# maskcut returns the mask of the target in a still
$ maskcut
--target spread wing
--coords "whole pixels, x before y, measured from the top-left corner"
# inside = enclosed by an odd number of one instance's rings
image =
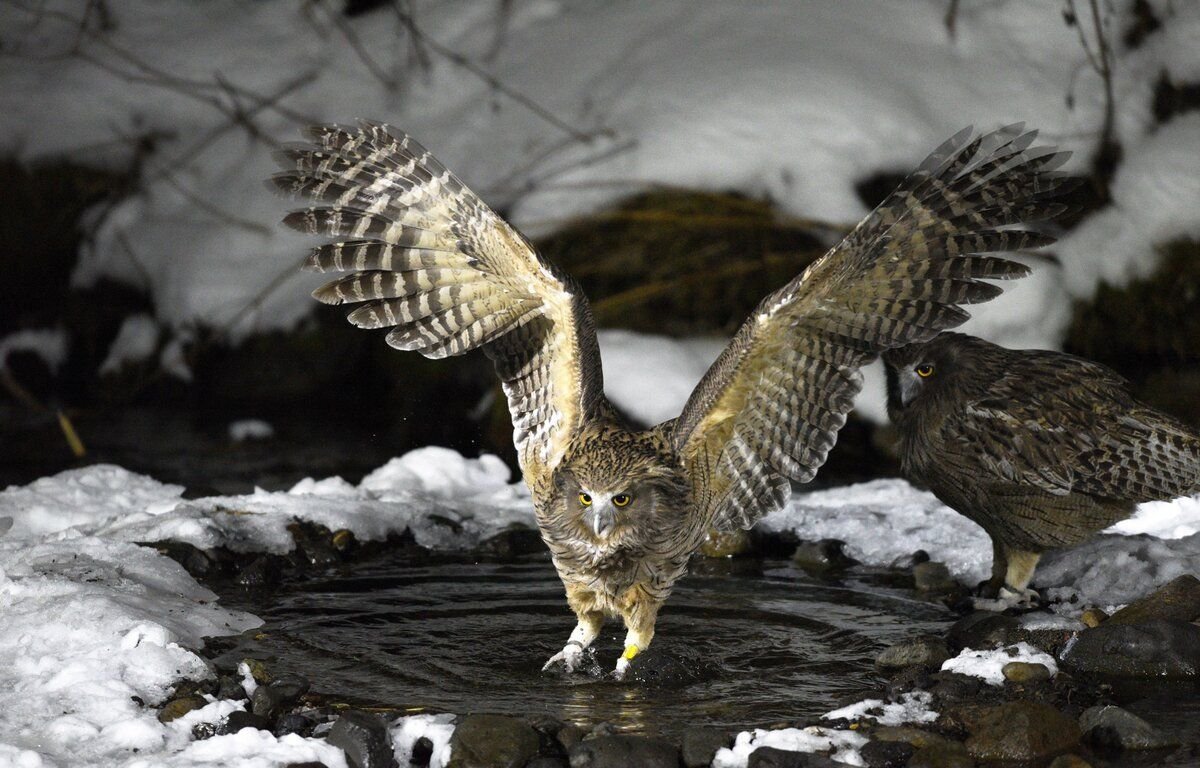
[[[978,254],[1040,246],[1053,241],[1050,237],[1011,226],[1056,215],[1062,207],[1045,202],[1065,181],[1052,173],[1068,156],[1046,148],[1029,149],[1036,133],[1021,133],[1017,125],[971,140],[969,128],[943,144],[841,242],[790,283],[764,299],[698,385],[674,427],[673,440],[692,487],[701,521],[723,530],[747,526],[786,503],[792,480],[808,482],[825,460],[861,386],[860,368],[888,348],[931,338],[940,330],[960,325],[969,316],[959,305],[990,300],[1001,290],[979,279],[1007,279],[1027,275],[1027,268],[1010,260]]]
[[[1103,498],[1138,502],[1172,498],[1200,491],[1200,438],[1191,429],[1167,415],[1135,402],[1124,379],[1104,366],[1061,353],[1024,351],[1012,354],[1008,370],[991,383],[985,396],[970,403],[956,418],[948,420],[944,438],[968,445],[978,472],[1004,481],[1029,484],[1056,495],[1080,492]]]
[[[575,283],[536,253],[528,241],[487,206],[415,140],[384,125],[363,122],[358,128],[329,125],[305,129],[310,143],[290,146],[278,154],[286,170],[271,177],[274,187],[294,197],[311,200],[314,206],[291,214],[283,221],[299,231],[334,239],[313,249],[306,266],[313,271],[347,273],[314,292],[315,298],[330,304],[358,304],[347,319],[362,328],[389,328],[387,343],[437,359],[481,348],[493,358],[504,385],[514,425],[514,439],[527,479],[554,468],[579,424],[603,403],[599,353],[588,303]]]

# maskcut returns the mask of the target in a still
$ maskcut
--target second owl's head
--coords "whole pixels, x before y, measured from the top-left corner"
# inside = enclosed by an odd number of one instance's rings
[[[882,356],[886,370],[889,417],[895,422],[901,422],[914,411],[918,411],[933,404],[940,394],[965,385],[976,367],[973,362],[980,352],[996,346],[981,339],[963,334],[944,332],[927,342],[912,344],[885,352]]]

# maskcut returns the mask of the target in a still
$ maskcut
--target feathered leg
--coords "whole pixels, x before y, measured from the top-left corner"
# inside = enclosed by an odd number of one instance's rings
[[[569,605],[576,614],[578,621],[563,649],[550,658],[543,667],[543,671],[547,671],[557,663],[562,663],[566,672],[571,673],[577,669],[584,652],[597,637],[604,622],[604,613],[596,609],[594,599],[590,592],[568,585],[566,590]]]
[[[657,614],[663,600],[651,596],[639,587],[635,587],[629,591],[622,612],[622,616],[628,631],[624,643],[624,650],[614,670],[614,678],[624,679],[633,658],[648,648],[654,636]]]
[[[1004,548],[1003,555],[1005,564],[1003,586],[1000,587],[997,598],[993,600],[979,599],[974,600],[974,606],[979,609],[1002,611],[1012,607],[1028,607],[1036,604],[1038,600],[1038,593],[1028,587],[1041,557],[1041,553]]]

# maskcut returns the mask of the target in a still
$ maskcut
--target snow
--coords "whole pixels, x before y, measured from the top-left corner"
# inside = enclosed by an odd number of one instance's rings
[[[830,729],[818,726],[811,726],[806,728],[789,728],[774,730],[758,729],[740,732],[735,738],[732,748],[720,748],[713,759],[712,768],[746,768],[751,753],[761,747],[772,747],[783,750],[802,752],[831,752],[831,758],[850,765],[861,766],[865,764],[858,750],[868,742],[867,738],[853,731]]]
[[[397,763],[401,766],[408,766],[416,743],[421,737],[428,738],[433,748],[429,768],[445,768],[450,756],[449,742],[455,727],[454,722],[455,716],[451,714],[422,714],[402,717],[392,724],[390,731]]]
[[[26,160],[64,154],[96,164],[127,165],[141,145],[142,192],[109,211],[74,276],[80,286],[109,276],[149,290],[160,322],[177,330],[200,322],[231,331],[234,339],[257,330],[291,327],[315,307],[303,297],[313,280],[294,271],[303,247],[273,224],[285,207],[262,192],[260,181],[273,171],[268,143],[295,139],[298,122],[385,118],[426,142],[460,176],[533,233],[654,182],[769,195],[789,213],[850,224],[865,212],[853,184],[878,171],[910,168],[941,140],[968,122],[986,129],[1023,118],[1077,154],[1072,167],[1082,168],[1095,149],[1104,110],[1102,85],[1056,3],[960,4],[954,36],[944,28],[944,0],[891,5],[865,0],[820,4],[672,0],[638,5],[532,0],[503,4],[417,2],[415,15],[428,38],[475,61],[492,76],[594,139],[583,142],[434,52],[428,69],[410,64],[414,49],[399,20],[383,10],[332,24],[328,6],[222,1],[202,4],[134,0],[107,9],[108,24],[79,24],[82,3],[7,4],[0,11],[10,65],[0,72],[0,146]],[[1137,50],[1115,50],[1116,131],[1125,151],[1111,205],[1070,234],[1059,249],[1063,270],[1042,265],[1003,300],[979,307],[969,329],[1011,346],[1053,346],[1061,339],[1071,297],[1086,296],[1100,277],[1119,279],[1152,266],[1154,241],[1198,231],[1196,114],[1157,128],[1152,119],[1153,86],[1162,71],[1181,83],[1200,74],[1200,7],[1196,3],[1153,3],[1164,22]],[[1129,23],[1129,3],[1122,3],[1107,24],[1114,41]],[[266,143],[229,122],[233,112],[249,116]],[[62,55],[76,45],[83,56]]]
[[[55,329],[30,329],[14,332],[0,339],[0,370],[6,368],[9,355],[15,352],[30,352],[39,356],[45,363],[51,372],[57,372],[66,359],[69,346],[69,341],[66,331],[60,327]]]
[[[150,315],[142,313],[129,316],[122,323],[105,359],[98,372],[102,375],[119,373],[125,365],[139,363],[151,357],[157,349],[161,333],[158,323]]]
[[[678,417],[695,387],[729,340],[708,338],[680,339],[621,330],[610,330],[599,333],[606,394],[619,409],[647,427]]]
[[[941,670],[977,677],[994,686],[1000,686],[1004,684],[1003,667],[1010,662],[1022,662],[1042,664],[1048,668],[1052,676],[1058,673],[1057,664],[1052,656],[1024,642],[1002,648],[981,650],[964,649],[959,655],[946,661],[942,665]]]
[[[274,436],[274,429],[270,423],[260,419],[246,419],[229,423],[228,430],[230,440],[236,443],[244,442],[250,440],[261,440],[268,439]]]
[[[929,708],[932,702],[932,694],[924,691],[902,693],[898,702],[885,702],[879,699],[867,699],[824,714],[823,719],[834,720],[843,719],[851,721],[859,721],[869,718],[884,726],[893,726],[909,723],[926,723],[933,722],[940,716]]]

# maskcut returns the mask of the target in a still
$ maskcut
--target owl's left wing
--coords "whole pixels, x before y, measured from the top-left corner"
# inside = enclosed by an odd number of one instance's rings
[[[1045,199],[1061,189],[1063,180],[1052,173],[1067,157],[1046,148],[1029,149],[1036,134],[1005,129],[971,140],[969,128],[944,143],[844,240],[792,281],[763,300],[703,378],[675,424],[672,435],[677,454],[690,481],[700,523],[724,530],[748,526],[786,502],[792,480],[808,482],[822,465],[862,385],[860,368],[886,349],[929,338],[969,317],[958,305],[986,301],[1001,293],[997,286],[979,281],[1026,276],[1028,269],[1013,261],[978,254],[1040,246],[1053,239],[1012,225],[1049,218],[1062,210]]]

